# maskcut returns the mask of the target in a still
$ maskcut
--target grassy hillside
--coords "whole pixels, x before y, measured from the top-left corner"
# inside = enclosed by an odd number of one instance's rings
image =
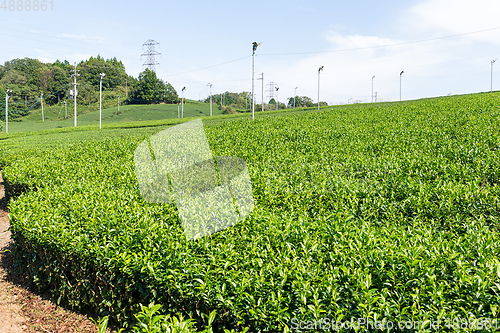
[[[109,107],[102,110],[102,124],[109,124],[136,121],[146,121],[168,119],[173,119],[178,117],[178,108],[176,104],[157,104],[155,105],[121,105],[118,112],[118,106]],[[44,115],[45,121],[42,123],[41,109],[37,109],[28,115],[16,121],[9,122],[9,132],[13,133],[16,132],[37,131],[49,129],[69,127],[74,126],[74,111],[73,104],[68,102],[67,107],[68,118],[65,118],[65,109],[62,103],[58,106],[44,107]],[[200,117],[210,115],[210,104],[188,100],[184,106],[184,117]],[[93,125],[99,124],[99,111],[88,111],[88,107],[82,106],[78,106],[77,113],[78,126]],[[213,116],[222,114],[217,106],[213,104],[212,111]]]
[[[251,332],[294,331],[321,320],[342,323],[364,319],[397,323],[440,321],[438,332],[461,321],[494,320],[500,315],[500,93],[439,98],[399,103],[353,105],[316,110],[261,114],[253,121],[247,116],[202,118],[213,156],[237,156],[247,161],[256,207],[246,220],[215,234],[187,242],[175,204],[150,204],[141,198],[135,174],[134,151],[140,142],[168,126],[157,123],[154,127],[117,128],[13,136],[0,139],[0,164],[6,185],[15,244],[13,254],[18,268],[40,288],[51,290],[56,300],[76,308],[90,307],[125,326],[131,323],[140,304],[160,303],[166,313],[192,318],[200,328],[207,324],[208,315],[215,310],[214,332],[249,327]],[[421,332],[437,331],[428,327]]]

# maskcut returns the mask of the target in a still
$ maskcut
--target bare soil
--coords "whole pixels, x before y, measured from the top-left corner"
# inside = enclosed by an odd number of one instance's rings
[[[7,205],[4,195],[4,183],[0,172],[0,333],[21,333],[31,332],[70,333],[74,332],[89,333],[97,333],[97,327],[87,316],[59,307],[49,300],[49,296],[34,291],[33,287],[21,277],[14,274],[12,268],[12,259],[10,253],[12,243]]]

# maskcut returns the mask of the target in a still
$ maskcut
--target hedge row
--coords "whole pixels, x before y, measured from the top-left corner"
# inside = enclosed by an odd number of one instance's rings
[[[204,327],[211,312],[216,311],[214,330],[249,327],[251,331],[271,332],[293,330],[324,320],[343,322],[361,318],[397,322],[497,318],[500,312],[499,182],[500,178],[499,95],[482,94],[376,106],[353,106],[279,116],[259,117],[254,121],[244,118],[204,123],[214,156],[237,156],[248,162],[256,206],[246,221],[202,239],[186,241],[175,205],[146,203],[141,199],[134,171],[133,153],[138,144],[159,129],[130,129],[77,132],[13,138],[0,142],[2,171],[9,190],[15,262],[20,271],[31,278],[38,287],[51,290],[58,301],[77,308],[91,307],[127,326],[140,304],[159,303],[168,314],[182,314]]]

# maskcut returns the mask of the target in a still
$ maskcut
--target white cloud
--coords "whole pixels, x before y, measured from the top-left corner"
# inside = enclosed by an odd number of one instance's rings
[[[411,9],[409,13],[413,18],[413,25],[419,29],[425,31],[437,30],[443,33],[454,34],[460,34],[499,27],[500,23],[497,16],[500,12],[500,1],[494,0],[429,0],[415,6]],[[500,30],[467,35],[467,38],[500,43],[499,35]]]
[[[344,49],[361,48],[365,48],[383,45],[395,44],[393,43],[397,42],[388,38],[383,38],[375,36],[349,35],[345,36],[338,33],[334,31],[330,31],[325,34],[325,38],[331,43],[333,44],[334,48],[340,50]]]

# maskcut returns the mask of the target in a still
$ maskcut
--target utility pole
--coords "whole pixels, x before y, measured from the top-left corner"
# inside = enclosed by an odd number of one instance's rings
[[[275,87],[276,93],[277,94],[276,101],[276,111],[278,111],[278,107],[279,103],[278,95],[279,87]]]
[[[65,118],[67,118],[68,117],[67,112],[67,105],[66,101],[63,102],[65,106]]]
[[[262,80],[262,111],[264,111],[264,73],[261,73],[261,78],[258,78],[258,80]]]
[[[298,88],[299,87],[295,87],[294,94],[294,108],[296,108],[296,91]]]
[[[105,73],[102,73],[98,76],[100,76],[100,105],[99,122],[99,127],[101,130],[101,126],[102,110],[102,79],[105,75]]]
[[[252,120],[254,119],[255,107],[255,101],[254,86],[255,66],[255,55],[257,48],[257,47],[261,45],[261,43],[253,42],[253,46],[252,63],[252,93],[251,91],[252,97]]]
[[[118,110],[117,110],[119,113],[120,103],[120,95],[118,95]]]
[[[492,92],[492,88],[493,76],[493,65],[496,61],[498,59],[495,59],[491,61],[491,85],[490,92]]]
[[[127,79],[125,79],[126,83],[126,97],[128,97],[128,84]]]
[[[7,89],[6,91],[5,110],[6,129],[6,133],[8,133],[8,105],[9,93],[12,93],[12,90]]]
[[[182,107],[182,114],[181,118],[183,118],[183,108],[184,102],[183,104],[184,100],[184,92],[186,89],[186,87],[183,87],[182,90],[182,101],[181,99]]]
[[[43,123],[44,121],[44,117],[43,102],[43,93],[41,93],[40,101],[41,103],[42,121]]]
[[[211,91],[212,85],[210,82],[208,85],[210,88],[210,116],[212,116],[212,95]]]
[[[320,103],[320,74],[322,70],[323,72],[324,66],[321,66],[318,70],[318,109],[319,111]]]
[[[74,68],[72,76],[74,79],[74,84],[73,82],[74,87],[72,93],[73,93],[74,105],[74,127],[77,127],[77,100],[76,102],[77,96],[77,84],[76,80],[77,76],[80,76],[76,68],[76,62],[74,62]]]
[[[401,79],[402,75],[404,72],[405,71],[401,71],[400,76],[400,102],[402,100],[401,97]]]
[[[375,75],[373,75],[372,78],[372,87],[371,100],[372,104],[374,101],[374,87],[373,89],[374,85],[374,81]]]

